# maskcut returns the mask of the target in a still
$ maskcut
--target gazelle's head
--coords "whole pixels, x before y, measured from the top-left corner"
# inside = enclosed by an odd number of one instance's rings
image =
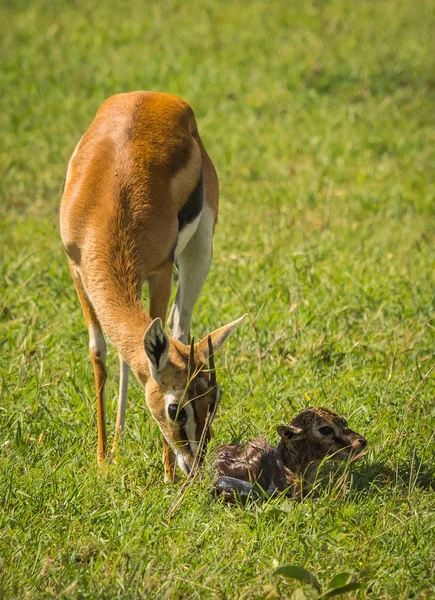
[[[145,333],[144,344],[150,375],[146,385],[146,398],[148,406],[164,437],[175,454],[179,466],[185,474],[189,474],[195,464],[201,461],[203,452],[212,435],[211,425],[217,409],[220,397],[220,390],[216,380],[214,361],[214,354],[244,317],[241,318],[215,331],[197,343],[192,343],[188,346],[166,335],[158,318],[153,321]]]
[[[333,460],[349,460],[353,462],[362,457],[366,450],[368,443],[364,437],[349,428],[346,420],[335,412],[325,408],[313,407],[302,411],[287,425],[278,426],[277,430],[281,438],[282,445],[287,449],[289,454],[299,458],[301,470],[310,463],[320,461],[328,456]]]

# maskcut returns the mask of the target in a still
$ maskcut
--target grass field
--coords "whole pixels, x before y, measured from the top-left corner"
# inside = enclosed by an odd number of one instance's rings
[[[157,598],[176,599],[289,597],[301,584],[288,580],[274,591],[276,566],[299,565],[313,572],[323,584],[343,570],[359,574],[368,587],[348,597],[378,599],[434,598],[435,592],[434,336],[435,196],[435,1],[424,0],[226,1],[81,2],[5,0],[0,5],[1,98],[0,213],[1,222],[0,379],[0,598]],[[168,518],[179,489],[163,484],[160,435],[146,408],[143,392],[135,381],[130,390],[126,432],[119,462],[103,474],[96,467],[96,421],[92,371],[87,352],[87,334],[58,234],[58,208],[67,161],[102,101],[113,93],[138,89],[169,91],[184,97],[195,109],[202,137],[221,177],[221,202],[213,266],[194,315],[193,333],[197,337],[248,311],[249,317],[233,336],[217,360],[224,395],[215,428],[218,443],[260,435],[276,441],[275,427],[308,405],[324,405],[339,411],[371,442],[368,459],[350,468],[324,467],[325,484],[318,500],[295,505],[289,499],[246,508],[222,506],[210,496],[211,473],[193,483],[178,510]],[[118,371],[115,351],[109,350],[108,418],[110,434],[114,427]]]

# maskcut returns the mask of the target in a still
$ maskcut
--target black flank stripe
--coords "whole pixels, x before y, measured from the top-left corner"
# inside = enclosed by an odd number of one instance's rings
[[[193,221],[200,213],[203,206],[204,196],[203,173],[201,168],[200,180],[193,191],[190,195],[187,201],[181,209],[178,215],[178,228],[180,232],[185,226]]]

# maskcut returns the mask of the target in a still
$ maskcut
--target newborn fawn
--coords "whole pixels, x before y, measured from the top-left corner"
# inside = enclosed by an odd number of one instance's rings
[[[249,499],[267,498],[276,492],[284,492],[292,498],[301,499],[308,493],[321,463],[326,457],[335,460],[355,462],[363,456],[368,444],[364,437],[348,428],[347,421],[335,412],[325,408],[314,407],[303,410],[287,425],[278,426],[277,431],[281,438],[276,449],[262,439],[256,438],[245,444],[234,444],[219,446],[213,465],[219,476],[214,486],[217,495],[231,501],[238,498],[244,503]]]

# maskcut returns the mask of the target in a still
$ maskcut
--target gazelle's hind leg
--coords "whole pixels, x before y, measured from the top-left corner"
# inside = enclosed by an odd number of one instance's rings
[[[168,322],[173,337],[188,345],[189,340],[191,318],[195,303],[202,289],[212,262],[212,241],[214,222],[214,216],[205,204],[197,229],[177,259],[179,270],[178,287],[176,296]]]
[[[124,428],[128,391],[129,366],[119,353],[120,373],[119,392],[116,425],[114,438],[111,451],[113,457],[116,453],[120,436]]]
[[[98,320],[93,307],[86,292],[79,273],[73,263],[69,261],[70,270],[82,308],[88,330],[89,338],[89,351],[94,373],[97,401],[97,423],[98,435],[97,458],[98,463],[101,467],[105,462],[107,447],[106,414],[105,413],[105,383],[107,378],[106,363],[106,345],[101,326]]]

